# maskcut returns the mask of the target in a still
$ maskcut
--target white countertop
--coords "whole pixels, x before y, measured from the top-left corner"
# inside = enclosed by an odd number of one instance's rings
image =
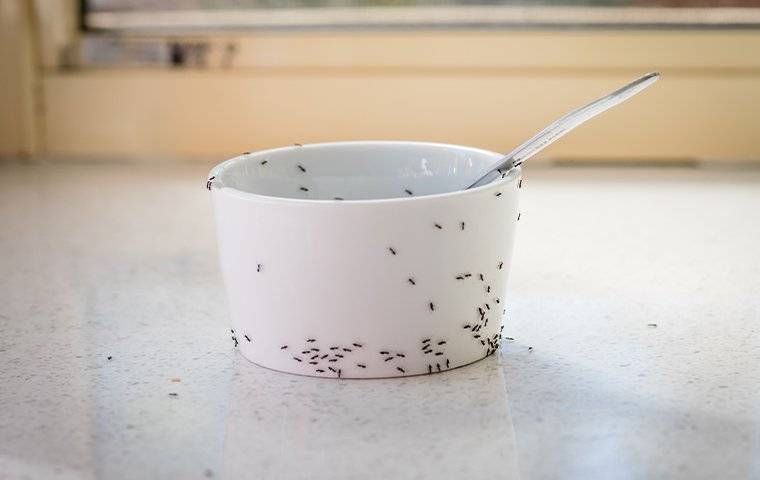
[[[232,349],[205,182],[206,166],[24,166],[0,163],[0,478],[144,479],[157,478],[353,479],[760,478],[760,170],[527,168],[508,301],[507,342],[498,356],[442,374],[393,380],[338,381],[280,374],[250,364]]]

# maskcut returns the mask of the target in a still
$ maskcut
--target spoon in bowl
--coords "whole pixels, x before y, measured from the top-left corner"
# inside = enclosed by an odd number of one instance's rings
[[[645,75],[622,87],[584,106],[572,111],[550,124],[525,142],[490,166],[478,176],[476,181],[466,188],[472,188],[484,185],[511,169],[516,167],[581,124],[607,110],[627,100],[657,81],[660,75],[656,71]]]

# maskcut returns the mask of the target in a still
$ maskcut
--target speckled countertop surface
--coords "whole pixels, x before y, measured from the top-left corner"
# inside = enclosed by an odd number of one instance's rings
[[[205,166],[26,166],[0,163],[0,478],[143,479],[159,478],[346,479],[760,478],[760,172],[671,169],[527,169],[509,296],[510,316],[504,334],[515,337],[498,356],[443,374],[397,380],[339,381],[283,375],[254,366],[235,353],[228,334],[224,295],[217,264],[210,206],[204,187]]]

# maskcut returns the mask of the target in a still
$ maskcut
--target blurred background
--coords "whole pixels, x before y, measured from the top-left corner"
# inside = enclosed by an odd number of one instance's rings
[[[359,139],[410,139],[464,144],[506,152],[556,117],[650,70],[662,71],[663,81],[640,97],[588,124],[541,154],[543,159],[561,162],[649,163],[752,162],[760,157],[760,1],[756,0],[444,0],[319,0],[0,0],[0,157],[43,158],[53,161],[172,160],[213,162],[245,151],[295,143]]]

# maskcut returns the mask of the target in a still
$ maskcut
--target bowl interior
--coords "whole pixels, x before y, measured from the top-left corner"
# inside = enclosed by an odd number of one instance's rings
[[[473,182],[479,174],[502,155],[496,153],[473,148],[451,145],[413,142],[341,142],[288,147],[242,155],[226,162],[212,172],[219,186],[255,194],[296,199],[347,200],[383,199],[438,194],[461,190]]]

